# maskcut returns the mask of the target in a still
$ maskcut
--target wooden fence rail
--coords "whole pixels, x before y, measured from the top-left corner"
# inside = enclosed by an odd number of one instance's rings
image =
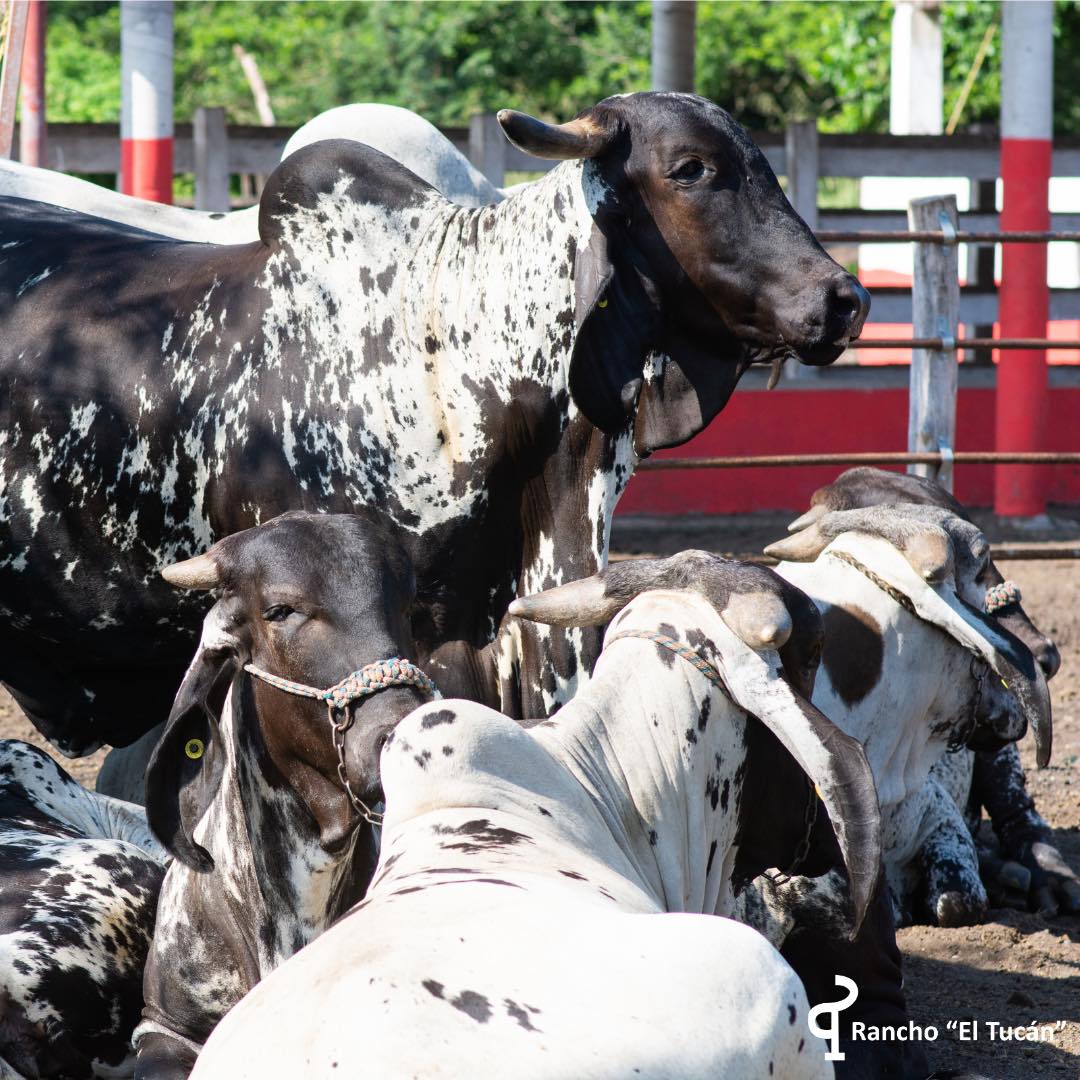
[[[818,180],[823,177],[908,176],[962,177],[971,181],[974,189],[996,179],[1000,168],[999,141],[990,135],[916,136],[819,134],[814,123],[793,124],[786,133],[754,133],[776,173],[788,177],[788,196],[805,219],[822,233],[905,230],[908,224],[904,212],[820,208],[817,204]],[[195,123],[175,125],[175,171],[195,174],[195,206],[207,209],[227,209],[225,186],[229,175],[271,173],[293,128],[282,126],[229,125],[226,129],[221,110],[200,110]],[[56,124],[49,125],[48,167],[75,174],[116,174],[121,166],[118,124]],[[468,127],[447,128],[442,131],[497,187],[505,184],[508,173],[545,172],[556,164],[527,156],[506,140],[493,114],[475,116]],[[987,327],[997,320],[997,297],[991,259],[969,285],[960,290],[958,319],[964,326]],[[875,288],[871,319],[875,323],[905,323],[911,320],[911,289],[899,287]],[[1080,177],[1080,137],[1059,138],[1054,146],[1053,171],[1054,176]],[[1050,298],[1050,319],[1080,319],[1080,291],[1053,288]],[[999,228],[998,214],[984,208],[957,215],[956,227],[962,231],[987,232]],[[1080,231],[1079,212],[1051,215],[1051,229]]]

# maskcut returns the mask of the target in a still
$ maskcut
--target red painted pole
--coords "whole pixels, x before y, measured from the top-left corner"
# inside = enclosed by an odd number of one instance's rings
[[[171,0],[121,0],[122,105],[121,120],[121,188],[124,193],[163,203],[172,203],[173,163],[173,6]]]
[[[47,5],[45,0],[29,0],[26,33],[20,77],[20,94],[21,106],[20,121],[19,160],[24,164],[40,167],[47,167],[45,92],[45,45]]]
[[[1053,0],[1007,0],[1002,4],[1003,42],[1001,117],[1001,173],[1004,187],[1001,230],[1049,230],[1048,192],[1052,151]],[[1019,350],[998,355],[996,404],[996,450],[1001,451],[1042,451],[1048,412],[1048,383],[1045,350]],[[1002,278],[999,296],[999,318],[1002,338],[1046,337],[1048,316],[1047,255],[1046,245],[1003,244]],[[1047,478],[1045,469],[1000,465],[995,470],[995,513],[1007,516],[1034,517],[1045,513]]]

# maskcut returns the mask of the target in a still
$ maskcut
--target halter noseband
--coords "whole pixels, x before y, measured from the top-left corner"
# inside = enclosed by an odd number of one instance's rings
[[[437,697],[439,693],[435,684],[427,675],[409,660],[396,657],[371,663],[353,672],[329,688],[321,689],[275,675],[249,663],[244,665],[244,670],[275,688],[294,695],[322,701],[326,704],[333,742],[338,758],[338,778],[357,813],[371,825],[381,825],[383,816],[370,809],[353,791],[348,778],[344,756],[344,737],[353,722],[349,707],[352,703],[386,689],[398,686],[415,686]]]

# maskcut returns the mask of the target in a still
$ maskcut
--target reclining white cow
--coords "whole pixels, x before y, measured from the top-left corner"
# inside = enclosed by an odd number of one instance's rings
[[[866,747],[882,807],[886,874],[899,924],[910,921],[918,890],[926,889],[925,905],[941,925],[954,925],[980,918],[984,910],[971,910],[971,896],[985,901],[973,841],[956,801],[930,773],[949,747],[995,749],[1022,736],[1031,724],[1041,765],[1049,760],[1052,727],[1049,695],[1044,678],[1028,647],[985,613],[989,544],[976,526],[945,509],[912,504],[825,513],[802,531],[765,549],[778,558],[815,561],[780,563],[777,572],[809,594],[823,612],[826,633],[822,667],[813,702]]]
[[[455,203],[472,207],[500,202],[504,194],[485,179],[438,129],[409,109],[377,103],[343,105],[320,114],[297,130],[284,145],[281,160],[319,139],[346,138],[365,143],[401,162]],[[258,240],[258,206],[226,213],[214,213],[169,206],[125,195],[62,173],[0,159],[0,196],[32,199],[182,240],[222,244],[246,243]]]
[[[594,577],[515,602],[514,613],[561,625],[611,623],[592,682],[554,717],[529,730],[480,704],[446,700],[419,708],[400,724],[381,755],[387,809],[379,867],[367,896],[350,914],[262,982],[218,1025],[195,1066],[193,1078],[486,1077],[618,1078],[831,1077],[824,1046],[807,1030],[807,1000],[797,977],[763,938],[745,926],[713,915],[731,910],[734,879],[754,871],[759,842],[786,832],[778,818],[786,794],[798,824],[782,862],[804,841],[804,805],[814,794],[774,735],[816,782],[839,834],[861,907],[874,888],[879,855],[876,798],[863,752],[791,687],[811,684],[821,625],[811,604],[764,568],[738,566],[698,552],[658,562],[617,565]],[[787,789],[767,807],[747,803],[755,763]]]

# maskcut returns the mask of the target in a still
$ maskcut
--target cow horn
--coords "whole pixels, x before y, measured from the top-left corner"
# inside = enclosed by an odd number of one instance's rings
[[[591,158],[602,152],[612,140],[613,132],[601,125],[592,115],[585,113],[566,123],[559,125],[551,124],[515,110],[504,109],[497,112],[498,120],[509,141],[526,153],[537,158],[560,160]]]
[[[826,507],[822,504],[813,507],[790,523],[787,527],[787,532],[790,534],[799,532],[808,527],[818,520],[828,512]]]
[[[746,644],[755,649],[779,649],[787,642],[793,629],[792,618],[781,597],[765,591],[736,593],[731,596],[721,615],[725,622]]]
[[[515,599],[508,607],[509,614],[536,622],[563,627],[572,627],[601,625],[609,621],[627,603],[625,598],[606,596],[604,583],[599,574],[529,596]]]
[[[763,553],[777,559],[798,562],[813,562],[833,540],[845,533],[856,533],[883,539],[902,552],[909,563],[924,580],[936,584],[948,579],[955,565],[951,538],[943,527],[931,521],[910,518],[901,507],[878,507],[825,512],[810,520],[805,527],[766,547]],[[793,529],[810,516],[805,514],[788,528]]]
[[[171,584],[178,587],[195,590],[209,590],[218,587],[220,583],[220,572],[214,560],[208,552],[195,557],[168,565],[161,570],[162,577]]]

